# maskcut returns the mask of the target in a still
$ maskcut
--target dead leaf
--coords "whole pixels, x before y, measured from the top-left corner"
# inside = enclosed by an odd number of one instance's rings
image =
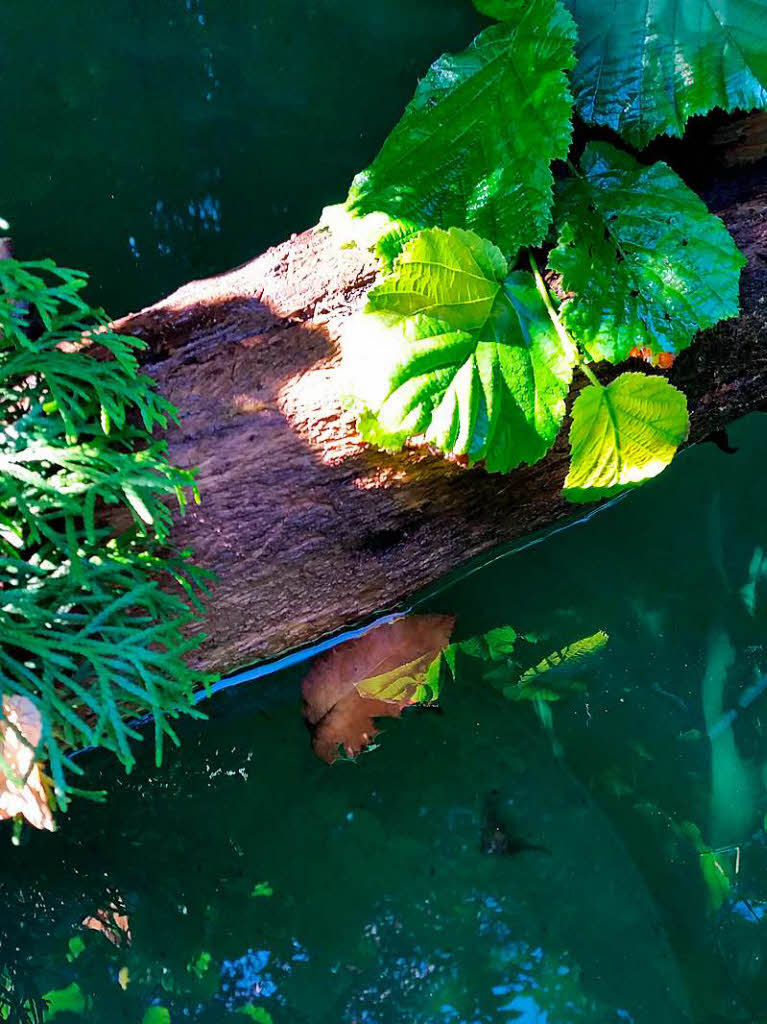
[[[365,749],[378,733],[373,719],[380,717],[399,717],[403,708],[417,702],[417,692],[433,662],[448,645],[456,617],[447,615],[411,615],[400,618],[373,629],[358,638],[343,644],[318,657],[303,682],[304,716],[312,730],[314,751],[325,761],[332,763],[337,759],[340,746],[352,757]]]
[[[40,742],[42,731],[42,721],[39,710],[30,699],[18,695],[3,695],[2,702],[4,720],[0,724],[0,747],[4,764],[10,769],[11,775],[0,769],[0,820],[13,818],[20,813],[33,827],[55,831],[52,811],[39,765],[35,761],[35,749]]]
[[[117,907],[111,907],[107,909],[98,910],[95,915],[86,917],[82,922],[82,926],[101,933],[114,945],[118,947],[124,944],[130,945],[131,939],[130,925],[128,916],[120,912]]]

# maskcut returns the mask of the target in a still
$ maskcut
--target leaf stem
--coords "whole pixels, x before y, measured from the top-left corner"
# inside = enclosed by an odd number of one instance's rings
[[[585,360],[581,359],[579,363],[579,368],[593,385],[599,388],[603,388],[604,387],[591,369]]]
[[[601,389],[603,386],[588,365],[585,355],[562,323],[553,305],[549,291],[537,265],[532,251],[528,251],[528,257],[537,288],[543,300],[556,331],[561,340],[566,347],[570,347],[578,353],[578,366],[591,383]]]
[[[546,307],[554,327],[563,344],[568,348],[574,348],[577,352],[577,346],[572,338],[562,323],[558,314],[553,305],[549,291],[538,267],[532,251],[528,251],[528,255],[531,268],[537,288]]]

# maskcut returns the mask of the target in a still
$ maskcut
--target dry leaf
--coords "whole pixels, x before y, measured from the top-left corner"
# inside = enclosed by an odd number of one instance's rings
[[[0,745],[3,760],[17,779],[25,781],[20,786],[0,768],[0,821],[21,814],[34,827],[40,829],[55,830],[52,812],[39,765],[35,762],[35,749],[40,741],[42,733],[42,721],[39,711],[32,701],[25,697],[4,695],[2,699],[4,721],[0,722]]]
[[[318,657],[303,683],[304,715],[312,730],[314,751],[329,764],[335,762],[340,746],[352,757],[364,750],[378,733],[373,719],[379,717],[398,717],[404,707],[415,702],[416,691],[439,653],[447,647],[455,622],[454,615],[412,615],[400,618],[373,629],[356,639],[343,644]]]
[[[115,907],[111,907],[105,910],[98,910],[95,915],[86,917],[82,922],[83,926],[92,930],[100,932],[114,945],[118,947],[124,944],[130,945],[131,937],[129,918]]]

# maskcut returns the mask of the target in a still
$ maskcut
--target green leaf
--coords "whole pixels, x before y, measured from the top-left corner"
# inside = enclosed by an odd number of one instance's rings
[[[581,392],[573,406],[570,440],[572,452],[571,466],[565,484],[565,494],[571,501],[592,501],[640,484],[661,472],[671,461],[678,447],[687,436],[689,426],[686,397],[663,378],[636,373],[624,373],[606,387],[588,386]]]
[[[86,1011],[88,1003],[78,983],[74,981],[64,988],[50,991],[44,994],[43,999],[47,1006],[43,1019],[47,1021],[55,1019],[58,1014],[62,1013],[81,1015]]]
[[[518,637],[517,632],[510,625],[496,628],[476,637],[471,638],[456,645],[461,652],[470,656],[493,662],[506,660],[512,656]]]
[[[72,962],[78,958],[84,951],[86,947],[83,938],[79,935],[75,935],[68,940],[68,951],[66,955],[67,961]]]
[[[690,841],[698,853],[702,879],[706,888],[709,910],[718,912],[731,894],[732,887],[729,875],[723,862],[723,851],[712,850],[704,841],[700,830],[693,822],[685,821],[678,825],[673,823],[673,830]]]
[[[171,1019],[169,1010],[163,1006],[156,1005],[148,1008],[145,1013],[142,1019],[142,1024],[170,1024]]]
[[[558,199],[560,228],[558,246],[550,255],[550,267],[562,274],[563,289],[576,295],[562,310],[562,321],[592,359],[619,362],[627,358],[634,346],[676,353],[688,346],[697,332],[738,313],[739,273],[746,261],[719,218],[709,213],[701,201],[664,162],[647,167],[606,143],[589,144],[580,163],[584,176],[566,182]]]
[[[706,851],[699,854],[700,859],[701,873],[707,890],[709,907],[713,911],[718,911],[731,894],[731,885],[730,880],[721,862],[720,858],[715,851]]]
[[[367,294],[370,310],[390,311],[403,317],[421,314],[447,322],[453,328],[466,331],[479,330],[487,321],[508,270],[506,261],[498,248],[470,231],[452,228],[448,231],[437,229],[424,230],[412,238],[404,248],[394,267],[395,272]]]
[[[570,145],[572,101],[565,72],[574,65],[575,25],[559,0],[532,0],[518,21],[488,27],[462,53],[440,57],[419,84],[414,97],[371,166],[354,179],[347,203],[356,216],[381,211],[398,220],[408,220],[422,227],[430,225],[467,227],[495,240],[505,254],[514,255],[520,246],[540,244],[549,228],[552,197],[551,160],[564,159]]]
[[[565,0],[578,23],[578,62],[573,75],[573,87],[579,112],[586,122],[611,127],[640,149],[661,132],[681,136],[688,118],[720,106],[723,110],[762,108],[767,105],[767,34],[764,30],[767,5],[763,0],[613,0]]]
[[[587,692],[588,686],[583,680],[571,675],[562,675],[551,677],[547,675],[544,677],[532,679],[524,685],[520,682],[504,686],[502,691],[504,696],[511,701],[544,701],[550,703],[556,702],[579,693]]]
[[[186,970],[200,979],[207,973],[210,968],[212,961],[212,955],[207,951],[201,951],[197,957],[187,963]]]
[[[575,674],[580,670],[585,662],[606,647],[609,641],[609,635],[601,630],[594,634],[569,644],[551,653],[535,665],[523,672],[515,685],[504,688],[504,695],[514,700],[539,700],[556,701],[574,693],[583,692],[587,689],[586,683]]]
[[[399,449],[407,438],[420,436],[445,452],[468,456],[470,464],[484,459],[490,472],[506,472],[523,462],[537,462],[553,443],[563,419],[575,355],[572,346],[558,334],[531,274],[516,271],[500,281],[505,265],[497,249],[471,233],[460,230],[429,229],[410,241],[396,264],[394,274],[370,294],[370,309],[350,324],[344,342],[344,358],[352,407],[358,414],[358,429],[365,440],[385,448]]]
[[[485,673],[484,679],[500,690],[506,698],[515,701],[557,701],[572,694],[584,692],[588,688],[586,682],[578,676],[585,663],[608,644],[610,638],[603,630],[564,646],[548,655],[533,666],[520,673],[517,663],[498,657],[491,659],[497,662],[505,660],[507,664],[495,666]],[[523,636],[523,640],[531,639]]]
[[[261,1024],[273,1024],[273,1019],[271,1015],[265,1008],[256,1006],[252,1002],[240,1007],[236,1012],[246,1016],[250,1019]]]
[[[273,888],[269,882],[260,882],[255,884],[250,895],[253,897],[271,897],[274,891]]]
[[[413,222],[405,220],[390,221],[390,225],[386,231],[379,236],[375,246],[375,253],[381,263],[383,273],[387,274],[391,273],[395,262],[402,252],[407,243],[422,229]]]

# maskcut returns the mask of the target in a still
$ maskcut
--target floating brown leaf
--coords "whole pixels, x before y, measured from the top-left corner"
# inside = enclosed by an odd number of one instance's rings
[[[55,827],[52,812],[39,765],[35,761],[35,750],[40,742],[42,731],[42,721],[39,711],[32,701],[25,697],[3,695],[2,700],[3,720],[0,724],[0,749],[3,763],[9,770],[9,774],[0,767],[0,820],[13,818],[20,813],[34,827],[53,831]]]
[[[317,658],[303,683],[304,715],[312,731],[314,751],[329,764],[335,762],[340,747],[352,756],[364,750],[378,733],[373,719],[380,717],[398,717],[404,707],[418,702],[418,691],[435,659],[448,645],[456,618],[448,615],[409,615],[375,628],[356,639],[343,644]]]

